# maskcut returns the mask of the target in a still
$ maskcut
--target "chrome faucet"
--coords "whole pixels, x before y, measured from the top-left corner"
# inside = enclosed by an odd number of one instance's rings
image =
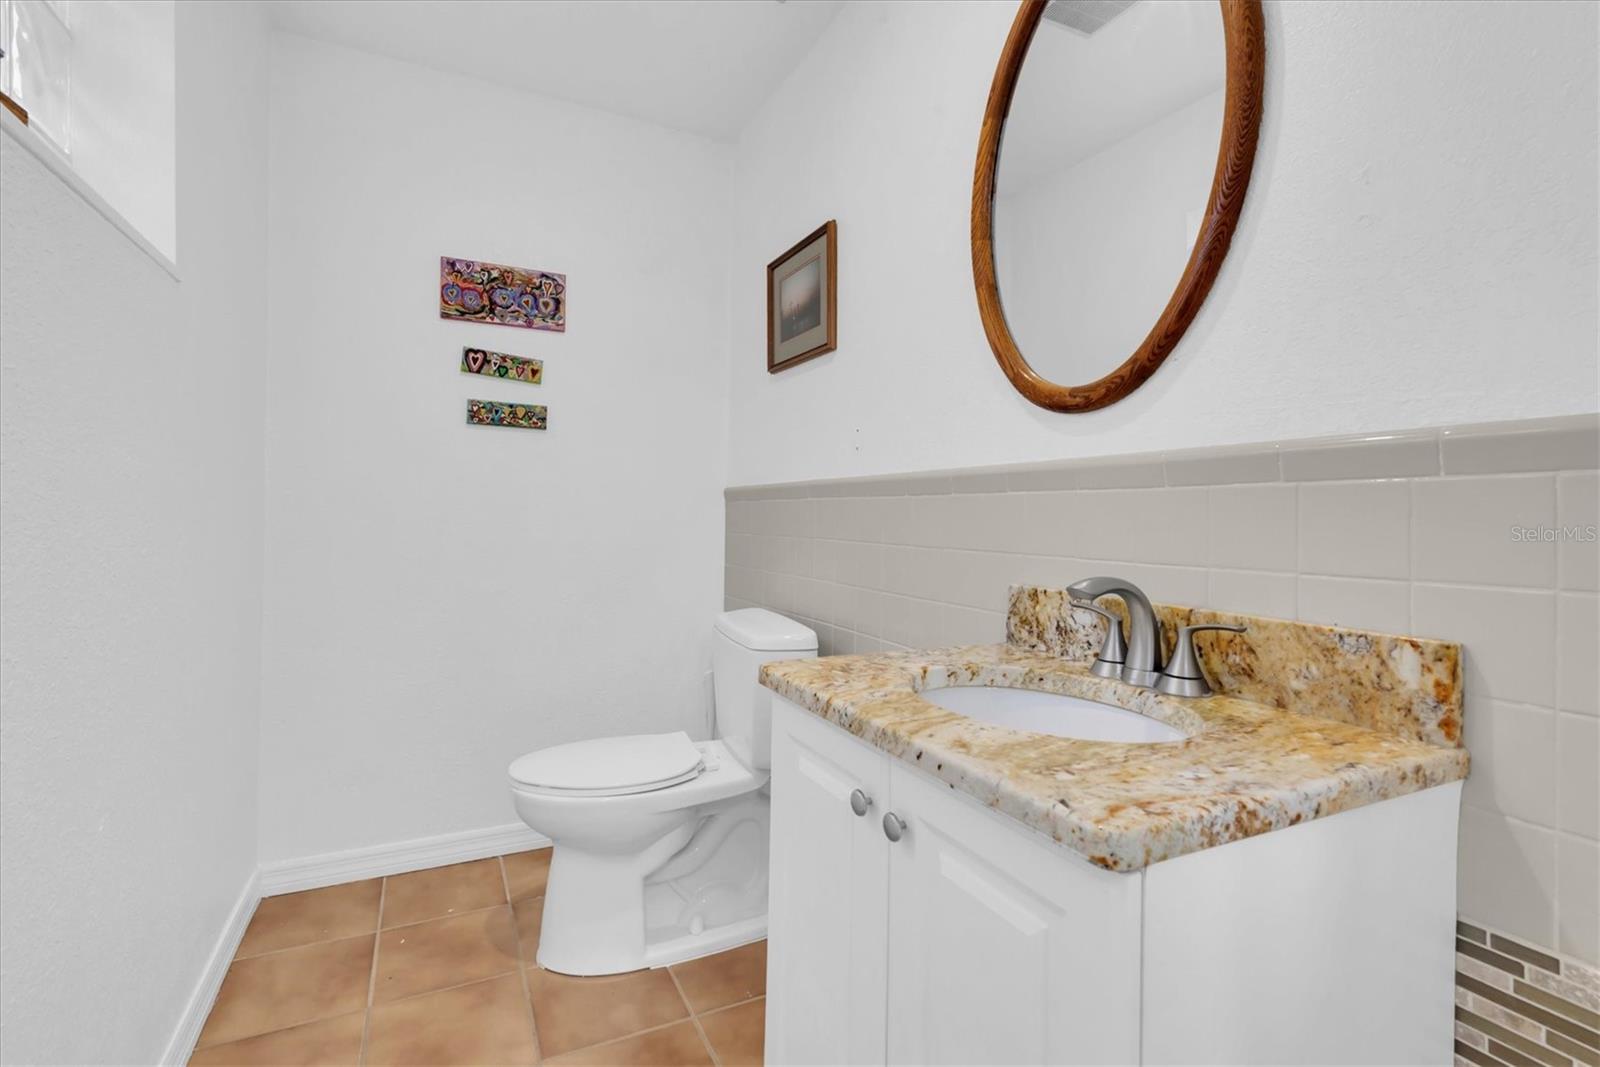
[[[1067,592],[1074,605],[1105,614],[1092,603],[1101,596],[1115,595],[1123,601],[1127,611],[1130,627],[1120,680],[1132,685],[1149,688],[1157,682],[1162,672],[1162,646],[1160,626],[1148,599],[1138,587],[1126,580],[1108,576],[1086,578],[1069,586]],[[1109,618],[1108,624],[1120,639],[1120,628],[1115,618]]]

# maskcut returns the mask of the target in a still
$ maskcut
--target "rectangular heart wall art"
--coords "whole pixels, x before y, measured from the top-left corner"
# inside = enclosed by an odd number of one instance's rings
[[[479,348],[465,347],[463,351],[460,367],[461,372],[481,375],[531,384],[542,384],[542,360],[525,358]]]
[[[565,329],[566,276],[562,274],[442,256],[440,282],[440,317],[444,319],[561,332]]]
[[[486,400],[468,399],[467,422],[473,425],[498,426],[536,430],[545,430],[547,426],[547,408],[543,405],[511,404]]]

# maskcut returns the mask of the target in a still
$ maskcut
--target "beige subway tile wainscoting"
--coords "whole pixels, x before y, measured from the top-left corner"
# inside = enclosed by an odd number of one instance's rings
[[[1584,416],[1472,427],[989,469],[733,488],[726,492],[725,604],[785,611],[818,630],[822,653],[837,655],[1003,641],[1006,586],[1012,584],[1060,587],[1093,574],[1120,574],[1139,584],[1154,601],[1453,640],[1463,645],[1467,748],[1474,762],[1465,793],[1458,866],[1461,918],[1592,968],[1600,959],[1596,914],[1595,725],[1600,698],[1595,471],[1600,458],[1600,417]]]

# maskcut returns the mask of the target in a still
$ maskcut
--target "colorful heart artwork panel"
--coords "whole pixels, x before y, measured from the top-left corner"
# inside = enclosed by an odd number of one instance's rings
[[[542,271],[447,257],[441,259],[440,296],[440,316],[444,319],[564,332],[566,275]]]
[[[542,384],[542,360],[520,357],[479,348],[466,347],[463,351],[460,369],[463,373],[476,374],[533,384]]]
[[[543,405],[510,404],[486,400],[468,399],[467,422],[474,425],[501,426],[545,431],[547,427],[547,408]]]

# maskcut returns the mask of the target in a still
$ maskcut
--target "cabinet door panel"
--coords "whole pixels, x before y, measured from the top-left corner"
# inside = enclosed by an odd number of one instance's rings
[[[1129,1063],[1138,1060],[1140,874],[1112,874],[1059,852],[1057,848],[909,768],[891,764],[891,807],[908,824],[904,838],[890,846],[889,985],[888,1059],[895,1063]]]
[[[887,758],[833,726],[775,698],[773,727],[771,873],[766,1053],[768,1064],[880,1063],[884,1057],[888,874],[887,844],[879,828],[887,786]],[[851,792],[859,788],[874,800],[865,817],[853,814]]]

